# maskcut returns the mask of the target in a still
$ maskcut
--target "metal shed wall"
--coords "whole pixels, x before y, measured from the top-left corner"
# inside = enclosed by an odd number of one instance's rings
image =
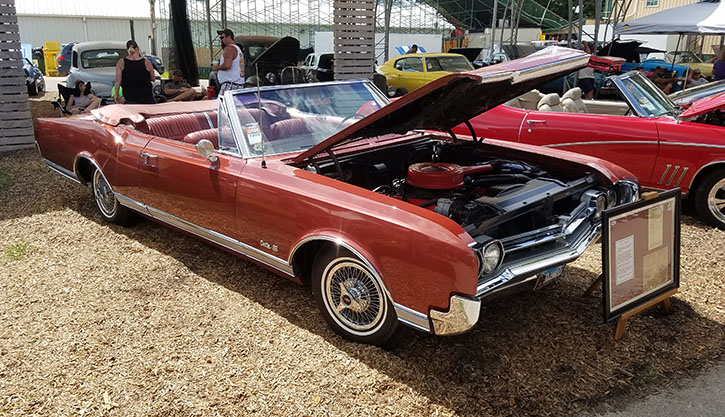
[[[105,40],[124,41],[131,39],[130,21],[133,20],[135,39],[144,51],[150,53],[149,40],[151,33],[151,19],[135,18],[111,18],[46,16],[36,15],[32,16],[26,15],[19,15],[18,20],[20,32],[21,43],[28,43],[35,47],[41,47],[45,41],[57,41],[63,43],[86,41],[101,41]]]

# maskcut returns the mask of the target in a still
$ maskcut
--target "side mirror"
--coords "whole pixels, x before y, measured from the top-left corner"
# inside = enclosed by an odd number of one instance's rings
[[[218,157],[213,154],[215,149],[213,145],[210,140],[205,139],[201,139],[196,145],[196,150],[199,155],[207,159],[209,162],[214,163],[218,161]]]

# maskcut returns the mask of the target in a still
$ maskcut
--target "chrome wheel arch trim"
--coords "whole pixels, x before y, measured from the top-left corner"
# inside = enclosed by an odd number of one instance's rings
[[[348,250],[361,260],[365,266],[369,268],[374,277],[381,283],[383,291],[393,304],[398,320],[416,329],[430,333],[431,332],[430,321],[427,314],[422,313],[395,302],[395,301],[376,268],[357,250],[347,242],[340,238],[324,235],[315,235],[306,237],[295,244],[291,250],[287,262],[292,267],[292,262],[297,251],[303,245],[312,241],[323,241],[333,243]]]
[[[99,171],[106,181],[111,189],[113,189],[104,174],[95,160],[89,155],[84,153],[81,153],[76,156],[73,166],[73,171],[75,176],[81,184],[85,184],[92,183],[92,177],[90,181],[86,181],[82,177],[78,175],[78,171],[77,169],[79,161],[83,159],[87,160],[95,169]]]
[[[690,192],[695,191],[697,191],[691,189],[692,185],[694,182],[702,172],[704,170],[710,167],[717,165],[721,165],[720,169],[721,168],[725,168],[725,160],[720,160],[722,161],[714,161],[702,166],[695,172],[690,181],[689,186],[688,188]]]

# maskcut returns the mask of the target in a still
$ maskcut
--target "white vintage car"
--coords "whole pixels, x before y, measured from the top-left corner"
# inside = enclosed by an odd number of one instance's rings
[[[80,79],[86,82],[91,82],[94,94],[103,99],[110,99],[112,90],[115,80],[115,67],[119,59],[127,56],[127,51],[124,42],[116,41],[94,41],[90,42],[81,42],[74,45],[72,50],[70,70],[66,80],[66,86],[70,87],[74,86],[76,80]],[[161,94],[160,74],[156,72],[156,80],[153,85],[155,95]]]

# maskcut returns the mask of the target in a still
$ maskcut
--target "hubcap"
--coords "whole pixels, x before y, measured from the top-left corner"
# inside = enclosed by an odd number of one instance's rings
[[[725,178],[723,178],[712,187],[709,193],[708,198],[708,204],[710,210],[719,222],[725,223]]]
[[[98,206],[103,215],[110,218],[115,214],[117,201],[114,194],[107,182],[99,170],[95,170],[93,178],[93,186],[95,198]]]
[[[322,283],[328,309],[336,321],[356,334],[362,335],[373,332],[378,325],[383,321],[386,307],[382,294],[381,288],[376,279],[361,265],[356,260],[345,259],[329,265],[324,274],[324,279]]]

